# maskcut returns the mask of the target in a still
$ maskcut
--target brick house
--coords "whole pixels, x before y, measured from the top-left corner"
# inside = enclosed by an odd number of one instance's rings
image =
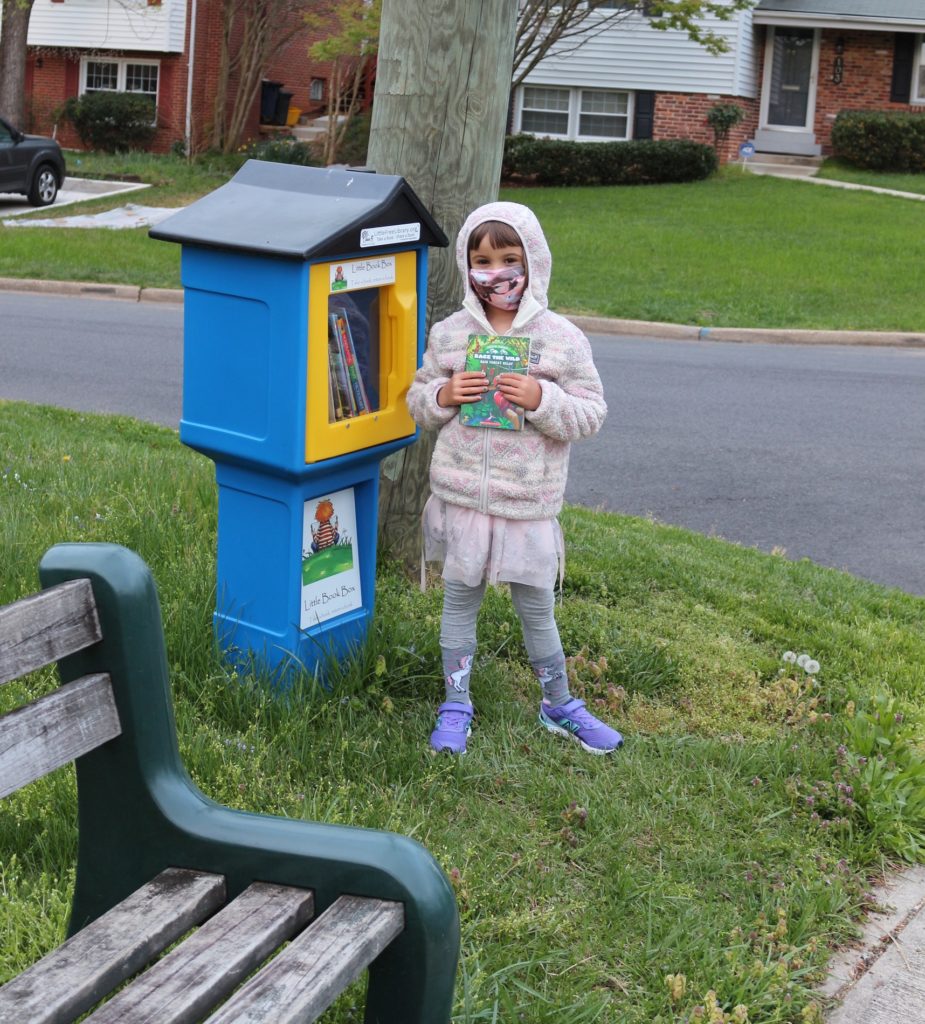
[[[548,55],[514,93],[513,129],[539,135],[572,139],[687,138],[712,144],[713,134],[705,118],[710,107],[719,102],[737,102],[746,112],[746,120],[731,132],[722,158],[733,158],[742,142],[753,141],[758,152],[827,156],[831,151],[831,126],[839,112],[846,109],[925,111],[925,0],[760,0],[753,9],[740,12],[727,22],[713,17],[708,26],[727,41],[727,51],[714,57],[679,31],[657,32],[637,13],[592,34],[580,47]]]
[[[223,23],[221,0],[34,0],[29,25],[25,88],[27,132],[54,134],[65,147],[82,147],[71,124],[55,115],[64,100],[91,90],[130,91],[150,96],[156,108],[157,133],[149,149],[162,153],[189,137],[194,150],[202,149],[212,121],[217,87]],[[305,29],[295,35],[264,71],[270,92],[291,94],[291,105],[308,114],[325,112],[328,66],[312,63],[307,52],[314,39]],[[267,121],[266,94],[262,88],[255,99],[245,129],[245,139],[261,134],[261,121]],[[229,85],[232,97],[239,84],[233,79]]]

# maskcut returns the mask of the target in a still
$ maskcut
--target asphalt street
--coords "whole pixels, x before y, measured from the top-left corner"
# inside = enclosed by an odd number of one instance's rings
[[[651,518],[771,552],[777,548],[793,559],[804,558],[925,596],[925,415],[925,351],[912,349],[641,340],[595,338],[595,358],[604,382],[610,413],[599,436],[573,446],[567,500]]]
[[[592,340],[610,411],[601,434],[573,446],[567,500],[675,524],[766,551],[780,550],[790,558],[804,558],[925,596],[925,446],[925,350],[916,349],[675,341],[594,335]],[[80,410],[123,413],[176,428],[181,410],[182,314],[180,305],[0,292],[0,397],[52,404]]]

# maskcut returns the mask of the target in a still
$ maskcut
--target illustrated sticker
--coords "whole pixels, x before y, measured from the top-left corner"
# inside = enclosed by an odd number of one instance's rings
[[[353,488],[348,488],[304,502],[301,578],[300,629],[309,629],[335,617],[360,608],[362,604],[357,538],[355,499]]]
[[[376,246],[395,245],[410,242],[420,241],[421,226],[419,222],[412,223],[361,229],[360,238],[360,244],[361,248]]]

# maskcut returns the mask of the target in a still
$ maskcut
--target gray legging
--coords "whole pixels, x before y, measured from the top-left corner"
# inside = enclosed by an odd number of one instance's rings
[[[525,646],[531,663],[553,658],[561,652],[561,643],[554,615],[554,593],[552,588],[540,588],[517,583],[510,583],[512,599],[522,625]],[[455,581],[445,580],[443,610],[441,624],[440,645],[445,650],[474,649],[476,644],[476,626],[477,616],[486,588],[485,581],[474,587]]]

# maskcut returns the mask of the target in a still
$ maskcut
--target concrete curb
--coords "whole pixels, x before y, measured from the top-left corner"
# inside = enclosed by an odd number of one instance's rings
[[[857,331],[712,327],[566,314],[584,333],[617,335],[632,337],[653,337],[666,340],[718,341],[740,343],[854,345],[925,348],[925,333]],[[183,289],[146,288],[132,285],[116,285],[100,283],[9,278],[0,278],[0,291],[10,291],[112,298],[138,302],[173,303],[183,304]]]
[[[925,348],[925,333],[825,330],[713,327],[603,318],[566,314],[573,323],[586,333],[616,334],[637,337],[655,337],[671,340],[692,340],[746,343],[805,344],[888,346],[911,348]]]
[[[183,289],[142,288],[135,285],[108,284],[95,282],[55,281],[32,279],[0,278],[0,291],[14,291],[34,293],[112,298],[138,302],[183,303]]]

